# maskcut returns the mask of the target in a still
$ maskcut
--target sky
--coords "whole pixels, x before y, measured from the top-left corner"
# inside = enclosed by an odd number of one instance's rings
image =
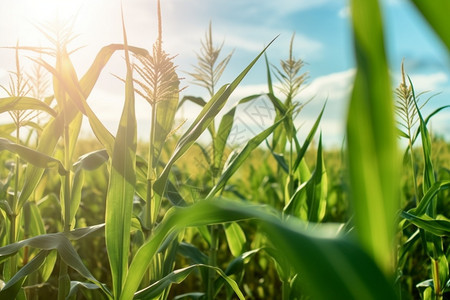
[[[301,141],[306,135],[326,101],[325,114],[320,126],[325,146],[339,147],[344,139],[346,113],[352,81],[355,71],[348,1],[338,0],[277,0],[162,0],[163,36],[163,48],[174,57],[184,94],[207,97],[207,92],[192,83],[192,79],[188,74],[196,63],[196,54],[210,22],[212,26],[214,44],[223,44],[222,57],[233,51],[230,62],[220,81],[218,86],[232,81],[271,40],[277,37],[267,50],[268,60],[275,66],[288,57],[291,37],[295,34],[293,53],[295,58],[301,58],[306,63],[302,70],[308,73],[308,80],[295,100],[306,104],[296,119]],[[101,48],[109,44],[122,42],[121,13],[121,2],[117,0],[0,0],[0,47],[14,46],[17,42],[26,46],[39,46],[47,43],[34,25],[53,19],[57,12],[63,18],[78,13],[73,30],[79,35],[71,44],[72,49],[83,47],[71,55],[79,77],[83,75]],[[382,3],[387,51],[393,87],[398,85],[400,78],[400,64],[404,60],[406,72],[410,75],[417,92],[430,91],[421,97],[435,96],[424,109],[424,116],[440,106],[450,104],[450,55],[411,4],[405,0],[384,0]],[[115,75],[124,77],[125,67],[122,53],[114,55],[103,72],[88,101],[94,111],[111,132],[115,134],[123,103],[124,87]],[[157,35],[156,0],[123,0],[122,3],[129,44],[150,49]],[[240,143],[270,125],[275,111],[260,98],[240,108],[236,117],[233,139],[233,143]],[[224,111],[245,96],[267,92],[266,64],[262,58],[252,69],[232,96]],[[146,140],[149,128],[151,109],[143,99],[136,102],[139,136]],[[0,84],[8,85],[8,71],[14,71],[14,50],[0,48]],[[444,110],[432,119],[431,130],[450,139],[450,110]],[[178,123],[183,119],[192,120],[200,110],[192,105],[188,105],[180,111]],[[30,62],[28,58],[32,53],[23,51],[20,57],[25,70]],[[86,121],[82,132],[91,134]],[[2,114],[0,120],[4,123],[9,116]]]

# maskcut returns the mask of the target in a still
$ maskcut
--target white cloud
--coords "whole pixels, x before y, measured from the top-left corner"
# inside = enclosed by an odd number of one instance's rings
[[[301,94],[303,98],[309,99],[311,98],[328,99],[328,101],[332,101],[346,99],[350,93],[352,81],[355,73],[355,69],[351,69],[341,72],[333,73],[316,78],[309,84],[308,84],[304,90]]]
[[[443,72],[439,72],[431,74],[413,74],[410,76],[414,86],[414,88],[417,92],[430,91],[434,92],[438,92],[443,89],[445,84],[449,81],[448,75]]]

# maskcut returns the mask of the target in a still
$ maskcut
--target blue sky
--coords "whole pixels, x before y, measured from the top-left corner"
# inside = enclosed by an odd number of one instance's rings
[[[328,103],[321,127],[326,145],[339,146],[343,138],[347,100],[354,71],[354,64],[348,2],[340,0],[277,0],[162,0],[164,49],[175,56],[180,76],[185,78],[181,84],[186,87],[184,94],[206,96],[205,92],[192,84],[187,73],[196,62],[195,52],[198,48],[210,21],[212,21],[214,38],[217,43],[224,42],[223,55],[235,51],[220,84],[230,82],[259,52],[270,40],[279,35],[267,52],[270,61],[275,65],[287,57],[290,38],[295,31],[294,56],[307,62],[303,70],[309,73],[307,84],[296,100],[302,102],[314,98],[299,115],[297,123],[302,132],[307,132],[327,98]],[[55,0],[17,0],[0,2],[0,46],[12,46],[18,40],[25,45],[45,44],[30,22],[23,21],[30,19],[41,22],[34,14],[38,14],[48,19],[52,17],[52,11],[44,5],[58,6],[62,15],[79,11],[75,31],[80,35],[73,43],[73,47],[86,46],[72,56],[80,77],[86,70],[100,48],[108,44],[121,42],[120,0],[61,0],[55,5]],[[417,91],[432,91],[426,95],[438,94],[425,109],[425,115],[438,106],[449,104],[450,94],[450,66],[448,53],[409,3],[402,0],[384,0],[383,5],[387,49],[394,87],[398,84],[401,59],[405,59],[406,70],[411,76]],[[112,74],[121,75],[124,69],[122,55],[115,55],[101,77],[89,101],[99,117],[114,134],[122,105],[123,87]],[[156,37],[156,1],[142,0],[123,0],[125,18],[130,44],[150,49]],[[266,91],[265,61],[261,60],[253,69],[230,100],[230,104],[247,95]],[[253,131],[270,123],[270,110],[258,120],[252,117],[262,104],[255,101],[254,106],[242,107],[235,126]],[[7,71],[14,70],[14,53],[10,50],[0,49],[0,84],[7,84]],[[435,117],[432,126],[434,132],[450,133],[450,111],[444,111]],[[150,109],[144,101],[137,101],[140,132],[148,132]],[[180,118],[192,119],[198,110],[188,105],[182,112]]]

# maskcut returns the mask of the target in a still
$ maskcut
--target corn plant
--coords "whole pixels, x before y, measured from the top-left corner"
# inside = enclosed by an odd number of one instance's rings
[[[416,284],[421,291],[424,299],[442,299],[445,288],[449,275],[447,259],[445,255],[444,244],[441,236],[446,236],[445,231],[441,232],[434,226],[438,217],[437,206],[437,193],[449,187],[449,182],[445,180],[438,180],[431,159],[432,144],[430,135],[427,128],[427,124],[431,117],[448,106],[443,106],[433,111],[425,120],[422,116],[421,109],[424,104],[419,108],[419,99],[416,95],[411,81],[408,76],[409,82],[409,86],[405,79],[406,75],[402,64],[402,81],[397,91],[400,104],[398,107],[398,111],[401,116],[404,123],[402,127],[406,128],[407,132],[402,132],[402,136],[408,139],[408,145],[407,152],[409,149],[411,160],[412,177],[416,202],[415,208],[402,212],[402,216],[407,221],[404,226],[406,227],[410,221],[420,229],[413,233],[407,243],[405,243],[404,249],[409,249],[420,237],[431,262],[430,265],[432,279]],[[422,180],[422,191],[419,193],[419,184],[416,173],[415,161],[413,151],[413,145],[419,134],[421,138],[424,166]],[[414,123],[419,121],[419,125],[415,134],[412,133]],[[403,250],[401,253],[401,262],[403,262],[407,254]],[[445,227],[445,221],[441,222]]]
[[[294,59],[292,38],[289,57],[275,73],[284,84],[286,100],[282,101],[275,96],[267,57],[269,98],[277,113],[273,124],[251,139],[229,158],[226,164],[222,162],[230,129],[233,125],[236,106],[224,115],[216,131],[214,120],[233,92],[267,48],[262,50],[231,83],[216,89],[218,77],[229,60],[229,55],[213,69],[219,53],[213,45],[210,27],[204,47],[209,54],[208,75],[204,81],[211,99],[201,101],[202,109],[194,121],[170,149],[179,97],[179,78],[170,56],[162,49],[162,22],[158,0],[158,37],[151,51],[129,45],[122,16],[123,44],[112,44],[101,49],[86,73],[79,79],[71,60],[69,46],[74,41],[70,25],[59,27],[53,35],[46,24],[38,28],[54,45],[54,49],[16,46],[17,67],[7,97],[0,99],[0,113],[12,113],[15,124],[1,127],[0,158],[10,160],[1,171],[0,202],[2,285],[0,292],[1,299],[37,299],[36,284],[54,281],[58,299],[74,299],[82,294],[91,299],[168,299],[172,285],[181,283],[198,270],[207,276],[206,293],[194,291],[181,296],[219,297],[222,286],[226,285],[241,300],[250,292],[237,283],[246,263],[253,256],[263,252],[274,259],[283,288],[282,298],[293,299],[309,296],[315,299],[397,299],[400,295],[394,289],[395,272],[402,269],[402,263],[416,241],[422,240],[430,263],[431,279],[418,284],[424,299],[443,299],[449,285],[445,238],[449,230],[448,221],[439,214],[437,207],[440,196],[450,185],[447,179],[437,177],[431,158],[431,138],[411,82],[407,85],[405,75],[400,90],[407,104],[404,113],[415,115],[419,128],[414,134],[408,121],[407,128],[411,154],[416,136],[420,136],[424,164],[423,175],[414,177],[416,205],[411,209],[401,209],[399,186],[400,164],[391,88],[383,40],[383,26],[378,0],[354,0],[350,2],[357,70],[347,116],[347,158],[349,165],[352,217],[348,224],[320,224],[324,219],[327,185],[322,140],[319,136],[314,170],[310,172],[304,157],[316,133],[323,114],[322,110],[304,142],[300,144],[294,122],[298,109],[294,99],[305,79],[304,74],[298,75],[303,61]],[[272,144],[268,143],[268,152],[276,161],[279,192],[273,193],[281,198],[276,208],[236,198],[225,189],[256,148],[272,134]],[[124,103],[116,135],[110,133],[95,114],[87,101],[103,68],[116,51],[123,51],[125,59]],[[175,183],[175,166],[207,129],[212,135],[215,150],[210,160],[214,180],[204,196],[190,203],[184,199]],[[206,257],[197,246],[184,243],[186,228],[221,228],[235,233],[226,233],[233,258],[224,271],[215,260],[216,242],[210,244],[210,258]],[[27,82],[22,80],[18,50],[38,53],[40,57],[32,59],[52,75],[53,96],[43,101],[40,96],[29,97]],[[107,175],[99,181],[105,200],[105,219],[88,227],[77,213],[85,200],[84,189],[94,185],[85,179],[100,171]],[[93,273],[94,265],[87,266],[76,250],[83,240],[99,234],[105,246],[111,280],[101,283]],[[446,13],[450,8],[446,1],[425,2],[412,0],[449,49],[449,23]],[[149,144],[146,159],[137,152],[136,92],[151,104]],[[75,156],[83,114],[103,149]],[[23,111],[44,111],[50,119],[36,124],[36,147],[28,138],[23,142],[19,129],[23,124]],[[257,235],[244,235],[246,239],[255,238],[254,248],[246,252],[234,249],[242,232],[237,222],[257,225]],[[43,205],[53,208],[60,219],[46,229],[49,220],[44,218]],[[180,265],[176,255],[189,253],[196,260]],[[247,103],[258,96],[252,94],[236,104]],[[49,55],[53,57],[54,64],[46,62]],[[135,56],[137,64],[132,64],[131,55]],[[406,230],[414,226],[412,236]],[[406,236],[397,238],[399,231]]]

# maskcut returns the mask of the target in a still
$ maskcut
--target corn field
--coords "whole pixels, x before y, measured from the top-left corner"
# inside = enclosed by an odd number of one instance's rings
[[[428,101],[422,91],[417,91],[404,66],[389,66],[385,53],[383,21],[378,0],[350,0],[354,58],[357,67],[347,110],[345,143],[340,151],[324,149],[320,125],[327,103],[316,116],[313,126],[297,128],[294,122],[306,104],[297,100],[308,77],[303,60],[295,57],[294,34],[289,45],[289,56],[276,66],[265,52],[278,40],[262,41],[267,44],[230,83],[220,86],[218,82],[234,53],[222,53],[222,45],[214,43],[211,22],[200,45],[196,64],[186,76],[196,85],[207,90],[208,98],[191,95],[189,89],[183,90],[182,79],[171,54],[164,50],[161,12],[165,3],[157,0],[158,35],[151,49],[128,44],[125,18],[113,21],[123,24],[123,42],[102,47],[85,73],[80,78],[71,57],[75,35],[69,23],[58,28],[36,25],[54,48],[9,46],[17,68],[11,71],[9,84],[1,87],[7,96],[0,99],[0,113],[13,121],[0,126],[0,299],[356,299],[450,299],[449,250],[450,218],[450,144],[432,135],[428,122],[449,104],[423,116],[423,108]],[[91,108],[90,96],[102,72],[113,56],[122,56],[127,75],[116,78],[123,86],[123,107],[116,132],[110,132]],[[237,147],[230,147],[230,138],[238,109],[262,97],[274,108],[274,122]],[[450,51],[450,2],[410,0],[446,47]],[[266,65],[267,93],[245,96],[231,106],[226,106],[230,97],[258,60]],[[135,100],[139,97],[147,101],[150,110],[148,140],[138,143]],[[200,108],[192,123],[181,126],[177,115],[187,104]],[[34,71],[31,76],[22,71],[21,64],[24,54],[33,61]],[[401,70],[400,85],[393,88],[389,74],[392,69]],[[88,122],[94,138],[86,140],[81,133],[82,120]],[[300,129],[306,138],[299,139]]]

